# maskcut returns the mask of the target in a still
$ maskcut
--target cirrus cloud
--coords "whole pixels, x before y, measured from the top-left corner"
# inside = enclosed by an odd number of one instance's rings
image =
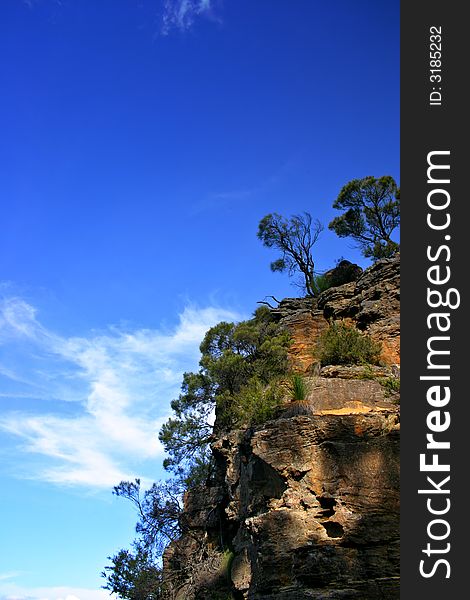
[[[100,333],[91,333],[87,336],[65,337],[47,329],[38,319],[36,309],[21,298],[11,297],[0,301],[0,380],[3,390],[1,395],[17,405],[0,416],[0,430],[17,442],[11,452],[11,468],[21,476],[30,477],[57,484],[108,488],[122,480],[139,476],[146,480],[146,473],[155,472],[155,460],[162,457],[163,450],[156,435],[161,425],[168,417],[170,400],[177,395],[183,372],[197,368],[199,345],[207,329],[219,321],[240,318],[234,312],[216,307],[185,307],[174,327],[155,329],[142,328],[133,330],[111,327]],[[30,399],[25,409],[24,398]]]
[[[163,8],[162,27],[162,35],[168,35],[172,29],[177,29],[181,31],[189,30],[193,25],[196,19],[200,17],[209,18],[213,20],[217,20],[215,16],[214,7],[214,0],[164,0]]]

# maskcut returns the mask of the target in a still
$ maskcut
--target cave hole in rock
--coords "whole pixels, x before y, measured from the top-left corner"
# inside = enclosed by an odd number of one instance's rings
[[[334,498],[324,497],[319,496],[317,499],[320,505],[323,510],[322,513],[324,517],[329,517],[334,515],[335,511],[335,507],[337,503]]]
[[[269,464],[259,457],[254,456],[247,465],[247,472],[251,485],[251,491],[255,494],[261,494],[264,498],[269,499],[275,498],[280,499],[287,488],[287,484],[278,472]]]
[[[332,521],[327,521],[323,523],[322,524],[325,529],[328,536],[332,538],[339,538],[343,536],[344,534],[344,530],[343,526],[339,523]]]

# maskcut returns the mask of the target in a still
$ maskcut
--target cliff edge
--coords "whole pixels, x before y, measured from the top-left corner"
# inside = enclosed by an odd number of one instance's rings
[[[226,430],[215,426],[211,448],[215,459],[215,470],[207,485],[185,494],[184,535],[169,545],[164,556],[164,576],[175,600],[215,600],[242,599],[265,600],[349,599],[366,600],[399,599],[399,407],[397,387],[386,384],[399,378],[399,255],[381,260],[361,274],[357,280],[327,290],[316,299],[285,299],[273,312],[273,316],[290,331],[293,341],[289,356],[292,369],[304,375],[309,393],[303,401],[286,401],[278,418],[248,429]],[[343,319],[382,343],[381,367],[321,365],[315,354],[317,341],[331,319]]]

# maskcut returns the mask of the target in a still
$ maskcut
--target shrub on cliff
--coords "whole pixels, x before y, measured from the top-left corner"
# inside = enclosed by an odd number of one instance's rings
[[[321,335],[318,343],[317,352],[322,365],[327,365],[378,364],[381,352],[381,344],[377,343],[369,336],[362,333],[354,327],[349,326],[342,322],[332,322],[327,330]]]
[[[155,598],[165,598],[159,565],[164,547],[171,541],[178,538],[186,526],[182,509],[182,499],[185,491],[205,483],[211,474],[212,460],[209,444],[213,428],[212,424],[215,411],[218,425],[249,425],[265,421],[276,414],[280,400],[278,380],[287,373],[287,351],[291,342],[289,334],[274,321],[268,307],[259,307],[251,319],[237,324],[223,322],[210,329],[201,344],[200,368],[197,373],[184,373],[180,396],[172,402],[173,415],[161,428],[159,438],[168,454],[163,466],[175,475],[167,481],[154,484],[147,492],[141,493],[139,480],[132,482],[123,482],[114,488],[114,493],[131,501],[137,510],[139,517],[136,527],[137,538],[134,543],[134,551],[122,550],[109,559],[112,563],[106,567],[102,574],[106,581],[105,588],[127,600],[146,600],[151,594]]]
[[[287,387],[291,401],[305,401],[307,397],[308,393],[308,386],[305,379],[302,375],[298,374],[293,374],[288,382]]]
[[[195,474],[203,478],[205,465],[207,476],[210,468],[210,456],[208,445],[212,431],[211,418],[215,410],[218,425],[227,425],[254,420],[258,421],[270,413],[277,401],[269,390],[271,382],[287,372],[287,350],[290,344],[290,335],[276,323],[267,307],[261,307],[256,310],[253,318],[238,324],[223,322],[210,329],[201,344],[200,370],[196,373],[186,373],[183,378],[182,393],[171,404],[174,414],[161,428],[159,438],[168,454],[164,467],[185,479],[190,486]],[[255,402],[255,396],[260,403]]]
[[[220,399],[218,405],[218,419],[223,424],[227,426],[249,426],[263,423],[275,417],[278,413],[281,406],[283,396],[281,387],[275,382],[269,385],[263,385],[259,379],[252,378],[247,385],[243,386],[238,394]]]
[[[102,587],[123,600],[146,600],[150,598],[159,599],[164,597],[162,570],[156,563],[149,550],[136,543],[134,551],[122,549],[113,556],[108,558],[113,563],[105,568],[101,575],[106,580],[106,584]]]
[[[183,496],[184,488],[178,480],[155,483],[148,489],[142,492],[140,479],[131,482],[123,481],[113,489],[113,493],[130,501],[134,506],[138,515],[138,519],[135,529],[138,536],[132,544],[132,550],[122,549],[113,556],[107,557],[111,562],[101,574],[107,583],[103,587],[123,600],[147,600],[151,597],[155,599],[167,598],[164,589],[160,559],[165,548],[169,542],[178,538],[185,529],[185,523],[183,509]]]

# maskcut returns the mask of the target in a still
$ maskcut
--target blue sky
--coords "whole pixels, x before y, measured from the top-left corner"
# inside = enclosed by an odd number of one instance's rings
[[[132,540],[134,517],[131,507],[111,495],[111,488],[122,479],[138,476],[149,482],[161,476],[162,451],[155,434],[169,414],[169,401],[177,394],[183,371],[197,368],[199,342],[207,328],[221,320],[247,317],[267,294],[283,297],[297,293],[285,275],[270,273],[269,262],[277,257],[256,240],[257,223],[265,214],[276,211],[287,216],[306,210],[326,225],[335,215],[332,204],[342,186],[352,178],[390,174],[399,179],[399,6],[397,1],[224,0],[3,0],[0,9],[0,194],[2,225],[0,240],[0,532],[0,599],[106,599],[99,574],[108,556]],[[326,228],[316,247],[317,269],[329,269],[340,256],[368,265],[347,240],[340,240]]]

